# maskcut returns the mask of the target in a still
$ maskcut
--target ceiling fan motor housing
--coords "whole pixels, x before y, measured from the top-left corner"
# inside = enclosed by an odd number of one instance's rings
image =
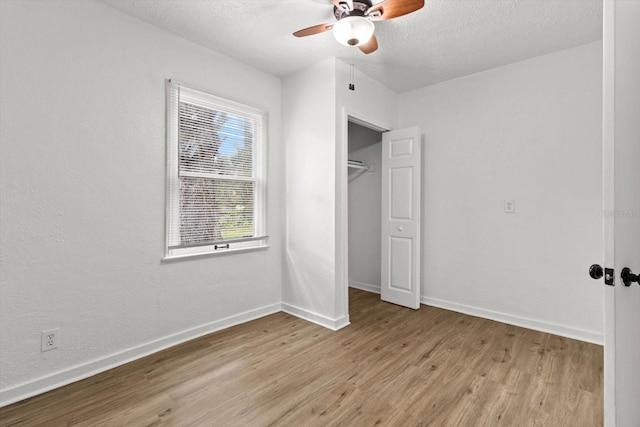
[[[341,7],[334,6],[334,15],[337,21],[343,18],[349,16],[364,16],[367,10],[373,6],[370,0],[352,0],[353,10],[349,10],[348,2],[340,2]]]

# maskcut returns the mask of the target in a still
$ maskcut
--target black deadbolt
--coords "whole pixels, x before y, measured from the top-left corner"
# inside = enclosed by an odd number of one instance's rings
[[[591,278],[595,279],[599,279],[603,277],[604,273],[603,269],[600,265],[596,264],[593,264],[589,269],[589,274]]]

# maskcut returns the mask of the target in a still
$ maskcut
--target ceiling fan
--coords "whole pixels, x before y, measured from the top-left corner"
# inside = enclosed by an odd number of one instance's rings
[[[366,54],[376,51],[378,47],[377,39],[373,33],[375,29],[374,21],[386,20],[402,16],[420,9],[424,6],[424,0],[385,0],[374,5],[370,0],[332,0],[334,7],[334,15],[337,21],[335,24],[327,23],[313,26],[294,32],[293,36],[302,37],[333,30],[334,37],[341,43],[348,46],[356,46]]]

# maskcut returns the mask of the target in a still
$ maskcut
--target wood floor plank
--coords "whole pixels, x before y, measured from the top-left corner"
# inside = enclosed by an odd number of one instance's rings
[[[600,346],[426,306],[414,311],[379,301],[379,296],[350,288],[350,326],[334,332],[281,312],[187,342],[60,389],[0,409],[0,426],[306,426],[544,426],[573,425],[584,427],[603,425],[603,354]]]

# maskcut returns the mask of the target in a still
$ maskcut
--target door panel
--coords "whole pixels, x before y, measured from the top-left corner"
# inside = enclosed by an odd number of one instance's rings
[[[411,293],[413,289],[412,274],[412,263],[413,255],[412,253],[413,239],[397,237],[390,237],[390,246],[389,251],[390,255],[389,282],[389,286],[393,289]]]
[[[640,427],[640,406],[638,402],[640,394],[640,286],[634,282],[628,288],[621,283],[620,274],[624,267],[630,267],[636,275],[640,270],[640,78],[640,1],[604,1],[604,143],[603,155],[605,266],[615,269],[615,286],[605,286],[605,425],[609,427]]]
[[[418,127],[384,133],[382,145],[382,182],[381,291],[382,300],[416,309],[420,306],[420,190],[421,170],[421,135]]]
[[[403,157],[408,157],[413,155],[413,139],[401,139],[394,141],[390,141],[390,158],[395,159]]]
[[[403,167],[399,168],[392,168],[389,170],[390,176],[390,183],[389,196],[391,199],[390,207],[391,211],[389,214],[390,219],[395,220],[406,220],[410,221],[412,218],[412,194],[413,168],[409,167]]]

